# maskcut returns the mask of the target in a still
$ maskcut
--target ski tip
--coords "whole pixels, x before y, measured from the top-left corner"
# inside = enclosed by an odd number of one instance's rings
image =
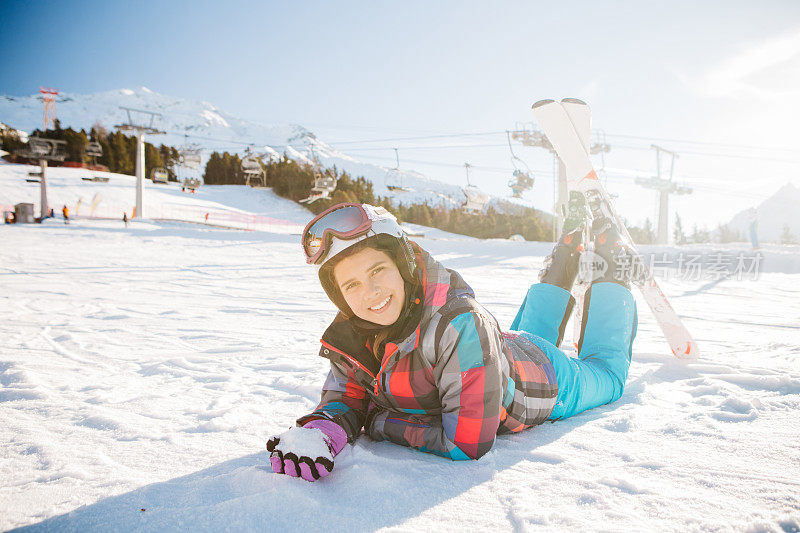
[[[551,103],[555,103],[555,100],[549,99],[544,99],[538,101],[532,105],[532,109],[535,109],[544,105],[550,104]]]
[[[583,105],[588,105],[586,102],[580,99],[576,98],[564,98],[560,101],[563,103],[571,103]]]

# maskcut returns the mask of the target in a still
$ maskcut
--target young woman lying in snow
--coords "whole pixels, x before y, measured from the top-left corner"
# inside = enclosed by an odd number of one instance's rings
[[[594,221],[595,252],[608,262],[606,273],[592,284],[586,295],[578,359],[570,358],[557,347],[575,302],[570,292],[578,270],[581,227],[561,236],[537,282],[530,288],[509,332],[502,332],[495,318],[475,300],[474,293],[457,272],[445,268],[415,243],[408,241],[394,217],[383,208],[362,204],[338,204],[315,217],[305,229],[301,242],[308,262],[319,266],[320,283],[340,312],[323,335],[320,355],[330,360],[331,366],[317,410],[297,420],[297,426],[267,441],[273,471],[313,481],[331,473],[334,458],[348,442],[353,443],[363,429],[372,440],[385,440],[456,460],[477,459],[489,451],[497,434],[518,432],[549,420],[562,419],[620,398],[626,380],[637,323],[636,306],[626,280],[614,279],[616,257],[624,249],[614,225],[606,220]]]

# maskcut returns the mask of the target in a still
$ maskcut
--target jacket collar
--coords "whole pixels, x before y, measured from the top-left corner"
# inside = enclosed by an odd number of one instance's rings
[[[451,299],[464,295],[474,296],[474,292],[457,272],[446,268],[412,240],[411,244],[419,272],[422,291],[422,302],[423,308],[420,321],[404,339],[391,339],[386,343],[383,361],[397,353],[409,353],[419,345],[421,328]],[[366,346],[366,337],[355,330],[352,323],[340,312],[323,335],[323,341],[338,348],[359,360],[365,366],[374,372],[380,367]]]

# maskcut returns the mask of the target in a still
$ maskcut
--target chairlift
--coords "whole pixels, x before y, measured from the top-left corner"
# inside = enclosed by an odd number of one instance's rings
[[[196,178],[185,178],[182,183],[182,190],[184,191],[187,189],[189,189],[191,193],[194,193],[196,189],[200,187],[200,180]]]
[[[42,159],[56,161],[63,161],[66,156],[66,141],[53,139],[49,139],[37,137],[29,137],[27,144],[22,148],[17,150],[16,154],[29,159],[40,160]]]
[[[330,198],[330,195],[336,190],[338,179],[320,171],[321,165],[314,151],[313,145],[309,145],[311,152],[311,158],[313,167],[314,179],[314,184],[307,198],[299,200],[300,203],[312,203],[317,200]]]
[[[257,181],[262,187],[266,187],[266,176],[261,164],[259,157],[255,154],[252,154],[248,148],[244,157],[241,162],[241,166],[242,170],[245,175],[245,185],[250,186],[252,181],[254,181],[254,187]]]
[[[529,174],[518,169],[513,171],[513,178],[508,182],[508,186],[511,188],[513,198],[522,198],[523,192],[532,188],[534,180]]]
[[[182,166],[192,169],[196,169],[200,167],[201,163],[201,157],[198,151],[194,150],[188,150],[181,154],[181,160]]]
[[[490,199],[488,195],[479,189],[477,186],[469,185],[462,190],[466,197],[466,201],[463,206],[463,209],[467,211],[481,212],[488,203]]]
[[[162,183],[166,184],[169,180],[169,173],[165,168],[159,167],[152,169],[151,174],[151,180],[155,183]]]
[[[511,141],[511,135],[509,131],[506,131],[508,144],[511,155],[511,161],[514,168],[512,181],[511,179],[508,184],[512,191],[512,196],[516,198],[521,198],[524,191],[531,189],[534,183],[534,179],[531,175],[531,171],[527,164],[514,153]],[[526,169],[525,172],[518,167],[517,162],[521,163]]]
[[[248,173],[256,173],[262,170],[260,162],[258,160],[255,156],[250,156],[243,158],[241,164],[243,172]]]
[[[325,174],[317,173],[315,176],[315,180],[314,185],[308,197],[298,201],[301,203],[312,203],[317,200],[330,198],[330,196],[335,190],[337,185],[338,179],[334,177]]]
[[[49,140],[33,137],[29,138],[29,145],[30,153],[35,156],[46,156],[51,155],[53,149],[53,145],[47,141]]]
[[[481,212],[489,201],[489,196],[477,187],[469,182],[469,169],[472,166],[468,163],[464,164],[466,170],[467,184],[462,190],[466,198],[466,200],[462,207],[465,211],[472,212]]]
[[[388,171],[385,177],[385,184],[388,190],[393,191],[403,191],[408,192],[411,190],[407,187],[404,187],[403,182],[403,174],[399,167],[399,160],[398,149],[394,148],[396,159],[396,166]]]
[[[85,151],[86,155],[92,158],[98,158],[102,156],[102,147],[100,143],[96,141],[92,141],[87,144]]]

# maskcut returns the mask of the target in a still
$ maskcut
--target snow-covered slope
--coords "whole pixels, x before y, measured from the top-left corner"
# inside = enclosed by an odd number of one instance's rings
[[[0,509],[0,530],[29,525],[34,531],[372,531],[384,528],[400,531],[797,531],[800,526],[800,416],[800,303],[797,274],[765,274],[758,280],[667,280],[662,285],[701,345],[700,361],[675,361],[642,301],[631,370],[622,399],[567,420],[500,437],[480,462],[455,462],[363,437],[337,457],[333,474],[315,484],[270,473],[264,442],[315,407],[326,372],[326,361],[318,357],[318,338],[335,311],[300,255],[295,237],[265,232],[236,232],[170,223],[136,223],[125,229],[119,221],[76,221],[67,227],[53,219],[42,225],[0,226],[0,421]],[[550,245],[462,238],[458,241],[420,239],[420,243],[473,286],[479,299],[507,328]]]
[[[392,197],[395,201],[406,204],[427,202],[433,205],[443,203],[451,208],[463,204],[465,197],[460,186],[437,181],[412,170],[401,170],[403,190],[389,190],[386,186],[389,169],[360,161],[327,145],[308,130],[296,124],[263,125],[235,117],[207,102],[201,102],[163,95],[142,87],[136,90],[125,89],[89,94],[61,93],[56,103],[57,115],[63,126],[88,129],[98,122],[108,129],[127,121],[128,117],[120,106],[157,112],[162,116],[153,124],[167,134],[148,137],[150,142],[182,146],[185,142],[185,135],[189,135],[188,141],[202,146],[204,160],[214,149],[243,152],[249,143],[254,151],[271,157],[285,153],[293,159],[311,163],[315,157],[322,166],[346,171],[355,177],[362,176],[372,182],[376,195]],[[0,95],[0,121],[18,129],[29,131],[42,127],[42,104],[38,95],[21,97]],[[493,198],[492,206],[501,211],[508,209],[506,200],[518,205],[532,206],[526,200]],[[150,120],[133,116],[134,120]]]
[[[148,219],[168,219],[201,222],[228,227],[298,233],[312,215],[308,210],[296,203],[280,198],[270,190],[240,186],[201,186],[194,194],[182,191],[177,183],[155,184],[145,179],[145,187],[143,216]],[[62,205],[67,205],[72,216],[91,216],[121,220],[124,212],[131,218],[135,201],[136,178],[127,175],[62,167],[52,167],[47,169],[49,205],[59,214]],[[29,202],[35,205],[36,216],[39,215],[40,185],[26,181],[28,172],[38,171],[38,167],[0,162],[0,207],[8,208],[18,203]],[[83,180],[87,177],[107,177],[109,182],[104,183]]]
[[[772,196],[757,206],[758,234],[760,240],[776,242],[780,241],[784,225],[788,226],[795,238],[800,239],[800,188],[788,183]],[[749,234],[750,214],[749,210],[745,210],[734,216],[728,225],[732,228],[739,231],[746,239]]]

